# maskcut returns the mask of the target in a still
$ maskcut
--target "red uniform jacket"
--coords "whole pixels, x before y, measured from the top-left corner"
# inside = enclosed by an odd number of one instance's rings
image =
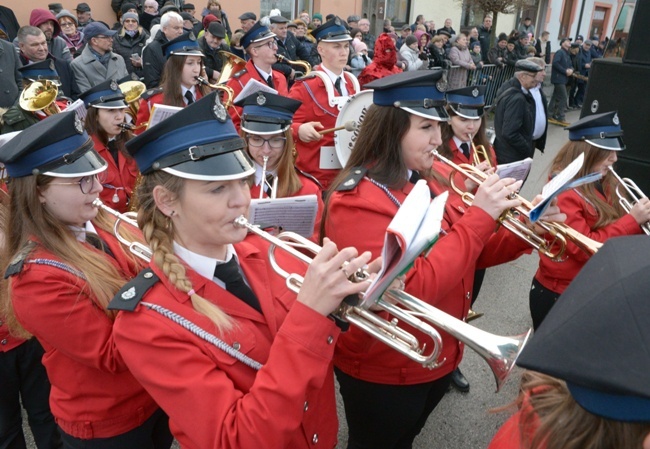
[[[161,87],[155,89],[151,89],[143,94],[142,98],[141,98],[135,125],[139,127],[135,132],[136,134],[140,134],[146,130],[146,125],[149,121],[152,108],[156,104],[165,104],[163,100],[164,95]],[[195,91],[196,101],[202,98],[201,90],[197,88]],[[140,125],[145,125],[141,127]]]
[[[312,194],[316,195],[318,204],[318,208],[314,228],[314,233],[311,238],[312,241],[317,242],[319,238],[321,218],[324,207],[321,190],[317,183],[308,177],[299,172],[298,171],[298,176],[303,187],[297,191],[293,196],[311,195]],[[251,185],[251,199],[258,199],[260,194],[261,185]],[[266,192],[264,193],[262,198],[267,198]]]
[[[630,214],[626,214],[614,222],[606,226],[597,229],[593,229],[598,217],[595,208],[590,204],[575,190],[570,190],[559,194],[558,199],[558,205],[561,211],[567,215],[566,224],[582,234],[599,242],[604,242],[611,237],[638,234],[642,232],[641,228]],[[561,261],[555,262],[547,257],[540,257],[539,267],[535,277],[543,286],[552,291],[561,294],[568,286],[589,258],[587,254],[572,243],[568,243],[565,254]]]
[[[320,169],[320,154],[322,146],[334,147],[334,133],[324,134],[321,140],[310,142],[303,142],[298,137],[298,129],[303,123],[312,122],[320,122],[326,129],[335,128],[339,111],[338,107],[329,105],[327,92],[324,82],[318,77],[314,76],[301,80],[297,80],[290,92],[289,97],[303,102],[294,115],[292,129],[298,155],[296,162],[297,167],[313,176],[320,182],[324,189],[328,188],[329,184],[338,173],[338,169]],[[348,72],[343,72],[346,79],[346,85],[349,96],[356,93],[351,79],[355,76]],[[321,70],[319,65],[314,70]],[[339,94],[334,90],[336,97]]]
[[[87,294],[85,281],[76,274],[59,267],[35,262],[43,259],[61,263],[54,256],[38,245],[26,258],[21,272],[11,277],[12,302],[17,317],[23,327],[37,338],[45,350],[43,361],[51,384],[50,407],[58,425],[68,434],[81,439],[102,438],[116,436],[138,427],[159,407],[129,372],[113,341],[113,321],[95,305],[94,299]],[[98,233],[118,260],[106,255],[106,264],[112,263],[127,277],[133,276],[136,271],[134,264],[124,253],[121,246],[112,235],[98,229]],[[91,251],[98,251],[88,244],[80,242]]]
[[[103,184],[103,190],[100,194],[101,201],[111,208],[123,213],[128,211],[130,202],[139,172],[137,165],[134,159],[127,157],[122,152],[118,152],[118,163],[116,163],[107,146],[102,143],[97,136],[92,136],[94,148],[106,161],[108,165],[106,172],[106,178]]]
[[[248,281],[259,300],[263,315],[217,285],[188,268],[187,272],[196,293],[216,304],[234,320],[234,328],[226,334],[220,334],[211,321],[194,310],[188,295],[175,288],[155,266],[150,266],[161,280],[145,294],[143,301],[158,304],[177,313],[220,338],[231,346],[264,365],[258,372],[163,316],[141,304],[134,312],[121,312],[115,323],[115,334],[118,347],[133,374],[152,395],[169,416],[172,432],[184,449],[232,448],[237,449],[282,448],[311,448],[316,441],[318,447],[331,448],[336,445],[338,427],[331,360],[339,331],[332,321],[295,301],[295,294],[286,288],[285,281],[272,270],[267,258],[268,244],[253,236],[235,246],[240,264]],[[287,271],[303,274],[306,267],[294,257],[290,259],[281,251],[276,251],[277,259]]]
[[[234,90],[233,100],[239,95],[250,79],[254,79],[267,86],[267,81],[262,79],[252,60],[249,60],[244,69],[234,74],[228,81],[226,85]],[[272,76],[274,88],[282,96],[288,96],[288,86],[286,78],[283,73],[276,70],[272,70]],[[238,106],[229,107],[229,114],[238,132],[240,127],[242,108]]]
[[[530,250],[527,244],[503,229],[495,234],[495,221],[480,208],[466,207],[459,196],[450,192],[442,226],[448,234],[441,237],[427,257],[420,256],[415,261],[413,267],[407,274],[405,291],[459,319],[465,319],[470,306],[475,270],[509,261]],[[443,339],[443,348],[439,360],[446,360],[439,369],[429,370],[414,362],[352,325],[350,329],[339,340],[335,361],[336,366],[351,376],[366,381],[385,384],[416,384],[428,382],[445,376],[456,368],[462,359],[462,345],[447,333],[441,332]],[[384,241],[385,230],[397,211],[397,207],[380,188],[365,178],[350,191],[337,191],[332,194],[329,204],[325,227],[327,237],[333,240],[339,248],[354,246],[360,251],[372,251],[373,258],[380,256]],[[413,184],[407,183],[402,190],[389,190],[401,203],[412,188]],[[430,182],[430,188],[438,195],[445,190],[438,185]],[[422,342],[428,341],[423,335],[405,325]]]

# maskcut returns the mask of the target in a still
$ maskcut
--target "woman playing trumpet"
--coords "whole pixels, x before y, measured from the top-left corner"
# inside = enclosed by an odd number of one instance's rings
[[[569,140],[558,153],[552,163],[549,177],[553,177],[581,154],[585,155],[584,164],[575,177],[579,177],[596,172],[602,173],[603,177],[599,182],[584,185],[561,193],[558,197],[558,205],[567,216],[566,223],[580,233],[598,242],[603,242],[612,237],[642,233],[641,225],[650,220],[650,202],[647,197],[641,198],[627,213],[620,204],[616,195],[617,181],[609,170],[617,160],[617,153],[623,150],[622,131],[616,112],[608,112],[586,117],[568,127]],[[539,268],[532,282],[529,298],[531,316],[534,328],[539,326],[558,298],[587,261],[590,256],[571,243],[567,248],[563,259],[556,261],[546,258],[540,258]]]
[[[3,148],[0,161],[4,163],[11,178],[9,186],[9,217],[3,224],[6,243],[2,262],[8,280],[9,318],[21,335],[32,334],[45,349],[43,362],[51,383],[50,404],[63,441],[63,448],[92,448],[143,447],[159,449],[170,448],[172,441],[165,415],[128,370],[113,341],[113,326],[115,313],[106,309],[108,302],[124,283],[136,274],[140,267],[135,258],[126,253],[110,231],[112,222],[92,205],[102,190],[101,178],[108,165],[93,148],[93,144],[74,112],[64,112],[50,117],[24,131]]]
[[[210,90],[207,86],[198,84],[197,77],[205,75],[202,63],[203,54],[200,50],[198,43],[192,33],[185,33],[171,41],[166,42],[162,47],[164,54],[167,59],[163,68],[160,86],[147,91],[142,95],[136,121],[136,127],[141,133],[148,124],[152,108],[157,104],[180,107],[184,107],[205,96]]]
[[[294,166],[294,144],[290,126],[292,122],[293,115],[300,105],[300,101],[269,93],[256,92],[235,104],[243,108],[241,125],[241,132],[247,143],[247,151],[255,166],[255,178],[251,188],[251,198],[280,198],[313,194],[317,196],[318,209],[314,231],[318,234],[323,206],[321,195],[321,186],[315,178]],[[315,234],[314,241],[319,237]]]
[[[351,283],[346,276],[370,261],[369,252],[358,256],[354,247],[338,251],[333,243],[327,242],[308,268],[299,296],[287,290],[284,279],[274,273],[267,257],[268,244],[254,236],[245,240],[247,230],[234,225],[235,218],[247,215],[250,198],[250,180],[256,171],[244,150],[244,143],[220,103],[215,92],[133,139],[128,146],[144,176],[138,191],[138,223],[153,253],[150,265],[113,303],[129,308],[118,316],[116,324],[117,346],[131,371],[171,417],[174,435],[183,447],[210,448],[309,448],[317,442],[324,447],[334,447],[338,432],[331,361],[339,331],[327,315],[336,309],[346,295],[356,294],[367,288],[367,282]],[[302,274],[306,267],[296,259],[278,253],[278,262],[289,270]]]
[[[124,100],[124,96],[115,80],[107,80],[83,93],[80,97],[87,109],[87,114],[85,120],[85,127],[93,141],[95,149],[104,159],[107,163],[107,168],[104,178],[103,189],[100,193],[100,199],[114,209],[123,212],[128,211],[133,191],[139,172],[133,158],[126,152],[125,143],[134,136],[129,129],[125,128],[124,123],[128,106]]]
[[[373,82],[367,86],[374,89],[373,101],[361,126],[357,142],[345,167],[334,181],[326,203],[323,235],[346,244],[354,243],[376,255],[381,253],[386,228],[418,177],[426,180],[433,196],[448,189],[441,175],[433,171],[433,152],[441,143],[440,122],[448,119],[445,109],[444,94],[436,89],[436,83],[442,75],[441,71],[404,72]],[[393,448],[410,447],[431,413],[447,390],[451,375],[462,359],[462,345],[449,334],[443,333],[442,366],[429,371],[387,347],[376,343],[356,328],[352,328],[340,338],[335,358],[336,372],[344,402],[349,431],[348,448],[372,447]],[[518,205],[521,200],[509,198],[521,185],[513,179],[499,179],[497,175],[490,175],[478,189],[472,207],[466,208],[459,196],[452,193],[446,205],[442,236],[429,253],[416,259],[411,270],[406,275],[406,292],[460,319],[465,319],[470,305],[475,269],[508,261],[527,251],[525,244],[502,230],[495,234],[495,221],[504,210]],[[420,340],[423,334],[409,328]]]

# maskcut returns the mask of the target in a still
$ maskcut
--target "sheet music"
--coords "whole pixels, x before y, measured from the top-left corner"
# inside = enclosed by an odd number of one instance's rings
[[[150,118],[148,123],[147,128],[148,129],[166,119],[170,117],[179,111],[183,109],[182,107],[171,106],[162,104],[154,104],[150,114]]]
[[[295,232],[305,237],[309,237],[313,236],[318,207],[317,195],[313,194],[293,197],[269,199],[255,199],[251,200],[249,212],[249,222],[262,228],[273,227],[279,228],[283,231],[288,231]]]
[[[254,79],[250,79],[239,94],[233,101],[235,103],[249,96],[250,95],[259,91],[276,94],[278,94],[278,91],[263,83]]]
[[[517,180],[525,180],[528,175],[530,171],[533,159],[531,158],[526,158],[526,159],[506,164],[497,165],[496,174],[501,178],[509,177],[514,178]]]
[[[77,115],[77,117],[84,122],[87,114],[87,109],[86,109],[83,101],[79,99],[77,99],[77,100],[67,106],[65,110],[68,111],[74,111]]]

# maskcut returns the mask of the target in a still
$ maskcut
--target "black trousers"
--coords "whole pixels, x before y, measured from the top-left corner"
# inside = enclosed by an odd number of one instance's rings
[[[561,295],[546,288],[535,279],[533,279],[530,292],[529,293],[529,304],[530,312],[533,323],[533,329],[536,330],[540,325],[559,297]]]
[[[76,438],[69,435],[59,428],[63,441],[63,449],[169,449],[173,441],[173,438],[169,429],[167,415],[159,408],[152,416],[145,421],[142,425],[123,434],[107,438],[96,438],[88,440]]]
[[[450,374],[433,382],[414,385],[390,385],[371,383],[354,378],[335,368],[336,374],[344,404],[349,433],[347,449],[410,449],[415,438],[424,426],[429,416],[447,391],[450,381]]]
[[[19,346],[7,352],[0,352],[0,449],[25,449],[26,445],[22,428],[21,402],[27,413],[29,426],[33,434],[36,445],[39,449],[56,449],[62,447],[60,437],[49,406],[50,384],[44,367],[41,362],[44,351],[42,347],[36,339],[32,338]]]
[[[477,269],[475,272],[473,286],[472,298],[471,302],[471,306],[473,306],[479,294],[486,273],[486,269]]]

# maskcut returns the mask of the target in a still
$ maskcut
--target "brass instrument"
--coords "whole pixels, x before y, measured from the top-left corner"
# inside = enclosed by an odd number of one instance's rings
[[[334,314],[338,318],[355,325],[405,356],[429,369],[437,368],[445,362],[437,360],[442,348],[442,341],[439,333],[432,325],[442,329],[474,350],[486,360],[494,374],[498,391],[510,372],[518,355],[525,345],[531,330],[521,335],[510,337],[495,336],[472,326],[400,290],[388,289],[373,306],[392,315],[390,321],[383,319],[377,314],[363,307],[343,302]],[[241,216],[234,221],[236,226],[245,227],[251,232],[270,242],[269,253],[269,260],[272,267],[277,274],[285,278],[287,287],[297,293],[304,279],[298,274],[286,272],[277,262],[275,256],[275,249],[279,248],[307,264],[311,264],[312,258],[305,254],[305,250],[315,255],[321,250],[319,246],[297,234],[289,232],[283,232],[276,236],[270,234],[249,223],[245,217]],[[399,320],[431,337],[434,346],[425,354],[426,344],[422,345],[415,336],[398,326]],[[352,282],[364,281],[370,275],[360,270],[349,277]]]
[[[119,87],[123,94],[124,94],[125,100],[129,108],[129,114],[132,118],[134,123],[136,120],[140,104],[140,98],[142,94],[146,91],[146,85],[142,82],[134,80],[130,80],[120,84]]]
[[[519,220],[519,215],[525,217],[528,223],[529,212],[535,207],[529,201],[519,195],[513,194],[513,197],[518,199],[523,203],[519,207],[506,211],[499,217],[498,222],[515,235],[528,243],[540,253],[554,260],[560,260],[566,251],[567,240],[569,240],[589,255],[594,255],[603,244],[587,237],[563,223],[539,221],[535,223],[551,236],[550,242],[544,237],[539,235],[524,222]],[[455,184],[454,179],[457,172],[479,185],[485,181],[488,175],[469,164],[457,164],[441,155],[437,150],[433,150],[433,155],[441,161],[453,169],[449,175],[449,182],[452,189],[461,197],[466,205],[471,206],[475,195],[458,188]]]
[[[19,105],[23,110],[32,112],[41,111],[48,116],[62,112],[55,101],[58,95],[58,89],[57,84],[49,80],[42,80],[33,82],[23,89],[19,99]]]
[[[301,67],[303,70],[300,72],[296,72],[296,78],[301,76],[303,77],[309,75],[312,69],[309,63],[301,60],[297,61],[293,61],[288,59],[284,56],[276,53],[276,57],[278,62],[296,66]]]
[[[271,199],[275,199],[277,194],[278,176],[275,176],[272,184],[269,184],[266,178],[267,165],[269,157],[270,156],[264,155],[263,158],[262,177],[259,196],[259,199],[263,199],[264,192],[264,188],[268,185],[271,193],[269,195]]]
[[[244,69],[246,65],[246,61],[238,56],[232,53],[223,50],[219,52],[221,57],[222,67],[219,77],[216,84],[224,84],[236,73]]]
[[[139,242],[132,242],[121,235],[119,230],[122,223],[124,223],[137,229],[139,229],[135,218],[137,214],[134,212],[121,213],[107,206],[98,198],[92,202],[92,206],[99,208],[112,215],[116,218],[113,228],[113,233],[118,241],[127,247],[131,253],[147,262],[149,262],[152,256],[152,252],[149,247]]]
[[[635,182],[628,178],[622,178],[616,173],[612,166],[607,167],[619,184],[616,188],[616,193],[620,204],[627,213],[629,213],[633,206],[642,198],[646,196],[641,189],[637,186]],[[645,234],[650,236],[650,222],[645,222],[641,227]],[[626,191],[624,193],[620,191],[621,186]]]
[[[473,140],[473,136],[469,133],[469,140],[471,144],[473,152],[472,151],[473,165],[478,167],[483,161],[487,162],[489,166],[488,168],[492,168],[492,164],[491,164],[488,151],[483,145],[475,146]]]
[[[225,108],[228,109],[232,106],[235,97],[234,90],[228,86],[224,84],[212,84],[207,80],[203,77],[199,76],[194,77],[200,85],[201,84],[216,90],[221,90],[226,96],[226,100],[222,102]]]

